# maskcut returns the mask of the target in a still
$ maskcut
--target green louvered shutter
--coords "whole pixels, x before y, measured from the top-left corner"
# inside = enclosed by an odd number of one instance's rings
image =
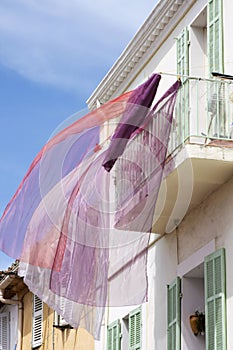
[[[188,75],[189,73],[189,34],[188,29],[187,27],[183,29],[180,35],[177,39],[177,74],[184,75]]]
[[[222,13],[223,11],[222,0],[208,0],[208,22],[207,26],[208,48],[208,52],[209,68],[210,76],[212,72],[217,72],[224,73],[223,54],[223,23],[222,19],[223,15]]]
[[[142,343],[141,345],[142,339],[142,322],[141,307],[140,307],[130,312],[129,317],[129,350],[141,350],[142,348],[141,349]]]
[[[179,92],[177,97],[176,108],[176,119],[179,125],[182,126],[181,135],[178,135],[179,139],[179,142],[185,140],[189,133],[189,80],[184,76],[189,76],[189,32],[186,26],[182,31],[176,42],[177,58],[177,74],[181,76],[181,78],[183,85]]]
[[[180,350],[181,338],[180,319],[181,321],[181,282],[179,277],[177,277],[173,283],[167,286],[167,350]]]
[[[121,348],[121,327],[119,319],[108,326],[107,331],[107,350],[120,350]]]
[[[205,298],[206,320],[206,350],[226,350],[226,287],[225,264],[225,252],[224,247],[211,254],[205,258]]]

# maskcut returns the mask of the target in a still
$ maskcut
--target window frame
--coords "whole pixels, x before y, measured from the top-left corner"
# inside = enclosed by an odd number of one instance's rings
[[[207,35],[208,57],[209,74],[211,78],[211,73],[214,72],[224,73],[224,54],[223,31],[223,5],[222,0],[208,0],[207,13]]]
[[[174,281],[170,284],[167,287],[167,349],[170,350],[180,350],[181,348],[181,281],[180,277],[176,277]]]

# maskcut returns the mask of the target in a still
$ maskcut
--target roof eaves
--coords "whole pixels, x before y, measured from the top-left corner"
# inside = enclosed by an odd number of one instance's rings
[[[10,267],[7,268],[9,269],[2,271],[0,271],[0,282],[6,278],[7,276],[12,275],[17,275],[19,266],[19,260],[15,260]]]

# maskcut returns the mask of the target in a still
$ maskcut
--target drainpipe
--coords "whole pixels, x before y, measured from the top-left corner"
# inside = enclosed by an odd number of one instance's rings
[[[23,310],[22,301],[19,300],[7,299],[4,298],[4,293],[5,289],[11,282],[16,276],[14,275],[12,276],[8,276],[3,280],[0,283],[0,302],[7,305],[18,305],[18,333],[17,350],[22,350],[22,338],[23,314]]]

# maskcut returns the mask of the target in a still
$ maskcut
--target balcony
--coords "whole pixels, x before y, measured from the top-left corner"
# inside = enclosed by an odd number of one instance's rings
[[[210,142],[214,143],[223,144],[227,141],[233,139],[233,81],[229,80],[217,80],[197,79],[193,78],[191,79],[187,79],[180,90],[177,98],[174,123],[170,141],[169,152],[173,153],[176,148],[188,142],[196,142],[200,144],[206,144]]]
[[[167,154],[167,158],[163,176],[163,180],[160,189],[153,187],[152,192],[159,191],[153,221],[153,232],[159,234],[169,233],[175,229],[191,209],[200,203],[209,195],[233,176],[233,80],[208,80],[192,78],[185,81],[179,91],[176,102],[174,117]],[[149,152],[145,153],[145,147],[142,148],[143,140],[147,136],[148,148],[153,147],[153,136],[161,127],[161,119],[154,118],[150,123],[146,132],[144,131],[137,135],[128,145],[123,156],[119,160],[116,170],[116,198],[117,205],[128,202],[128,211],[132,210],[133,202],[129,200],[130,194],[138,197],[135,202],[139,203],[144,190],[146,180],[150,178],[156,168],[154,156]],[[127,174],[123,181],[119,169],[127,169]],[[134,186],[135,182],[140,183],[139,189]]]

